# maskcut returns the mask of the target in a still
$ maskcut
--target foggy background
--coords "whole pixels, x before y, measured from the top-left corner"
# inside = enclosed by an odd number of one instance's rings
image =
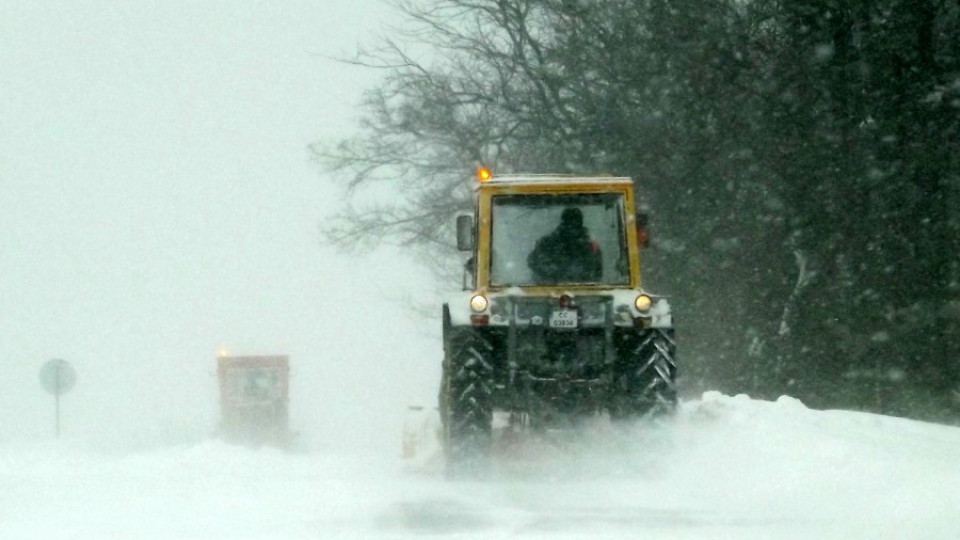
[[[353,130],[354,108],[362,90],[376,83],[378,73],[337,63],[328,57],[348,54],[379,31],[391,13],[376,0],[342,2],[5,2],[0,9],[0,442],[53,438],[54,399],[39,387],[38,368],[50,358],[64,358],[77,370],[78,384],[62,400],[63,436],[118,450],[195,440],[213,435],[218,417],[216,356],[221,349],[233,354],[286,354],[291,356],[291,428],[315,446],[359,449],[398,445],[401,421],[406,404],[433,400],[442,355],[432,319],[418,319],[402,300],[429,287],[427,272],[388,248],[366,256],[348,256],[320,244],[319,222],[340,204],[340,194],[309,159],[306,145],[322,139],[338,139]]]

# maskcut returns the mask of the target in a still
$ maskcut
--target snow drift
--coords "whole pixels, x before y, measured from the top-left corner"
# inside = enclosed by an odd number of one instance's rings
[[[846,411],[813,411],[790,397],[771,402],[707,393],[700,399],[684,403],[675,417],[661,424],[616,428],[602,422],[584,427],[577,436],[541,441],[534,469],[514,470],[504,464],[487,479],[467,482],[445,481],[432,460],[423,460],[415,471],[401,464],[399,434],[396,448],[345,455],[319,450],[295,454],[228,446],[214,440],[121,456],[87,449],[77,441],[41,444],[7,443],[0,448],[0,538],[93,539],[116,538],[398,538],[455,535],[459,538],[500,538],[504,537],[595,538],[879,538],[954,539],[960,536],[960,428]]]

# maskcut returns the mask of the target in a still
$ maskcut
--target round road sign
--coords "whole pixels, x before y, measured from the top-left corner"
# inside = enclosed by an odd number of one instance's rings
[[[60,359],[51,359],[42,366],[39,376],[42,387],[48,392],[56,396],[63,395],[74,387],[76,383],[76,373],[72,366],[64,360]]]

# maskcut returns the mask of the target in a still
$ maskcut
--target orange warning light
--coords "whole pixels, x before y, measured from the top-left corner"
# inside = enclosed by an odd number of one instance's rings
[[[490,180],[492,177],[492,173],[489,169],[485,168],[479,168],[477,174],[480,182],[484,182]]]

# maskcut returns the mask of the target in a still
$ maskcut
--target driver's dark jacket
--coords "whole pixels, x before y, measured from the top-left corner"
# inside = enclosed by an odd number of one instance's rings
[[[571,227],[562,225],[546,236],[538,240],[534,249],[528,257],[528,266],[533,271],[534,281],[538,284],[581,282],[600,282],[602,273],[602,264],[600,250],[596,243],[591,241],[584,226]]]

